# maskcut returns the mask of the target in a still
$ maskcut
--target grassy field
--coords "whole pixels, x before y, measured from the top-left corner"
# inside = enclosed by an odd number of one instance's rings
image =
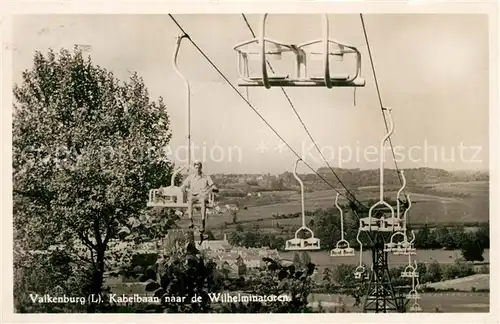
[[[427,284],[426,286],[431,287],[442,290],[449,289],[453,289],[461,291],[470,291],[474,288],[478,290],[483,290],[490,289],[490,274],[476,274],[476,275],[439,282]]]
[[[473,182],[447,183],[414,187],[408,187],[406,192],[410,194],[413,203],[409,215],[412,224],[439,224],[485,222],[489,221],[489,183],[481,181]],[[272,227],[272,215],[277,213],[282,214],[301,212],[300,194],[292,192],[281,193],[280,199],[284,199],[288,201],[262,206],[246,206],[246,210],[241,208],[237,215],[238,222],[257,224],[262,228]],[[334,208],[335,191],[330,190],[309,193],[305,194],[305,206],[306,210],[312,211],[318,208]],[[363,202],[378,197],[378,187],[368,187],[358,188],[357,199]],[[217,228],[224,222],[231,222],[232,218],[230,214],[224,214],[211,216],[210,227]],[[277,221],[281,224],[300,224],[300,218]],[[391,191],[385,191],[385,196],[389,196],[395,199],[397,191],[391,187]],[[345,203],[341,196],[339,203]]]

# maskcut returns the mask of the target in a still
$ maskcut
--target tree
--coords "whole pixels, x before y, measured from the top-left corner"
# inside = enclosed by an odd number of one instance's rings
[[[295,252],[293,256],[292,263],[293,261],[294,266],[298,267],[298,265],[299,267],[301,263],[300,254],[297,252]]]
[[[311,263],[311,259],[309,253],[305,251],[302,251],[300,255],[300,263],[302,266],[306,266],[307,264]]]
[[[428,265],[425,277],[423,277],[423,282],[437,282],[442,280],[443,276],[443,272],[441,266],[437,261],[434,261]]]
[[[356,267],[356,265],[346,264],[340,264],[334,269],[333,274],[333,280],[338,284],[343,286],[350,287],[354,286],[358,283],[354,277],[354,271]]]
[[[51,50],[45,55],[36,51],[33,69],[23,72],[21,85],[14,85],[13,143],[13,159],[14,219],[16,245],[24,250],[45,249],[51,245],[57,245],[76,262],[83,262],[90,272],[90,283],[86,293],[101,294],[107,250],[110,243],[116,238],[121,227],[132,217],[146,217],[144,210],[149,190],[168,183],[173,166],[162,154],[171,138],[169,117],[162,99],[152,103],[141,77],[134,73],[127,82],[122,83],[109,71],[93,64],[90,58],[85,59],[76,48],[73,54],[64,49],[57,55]],[[95,304],[90,304],[88,311],[96,311]]]
[[[481,224],[475,234],[475,238],[477,241],[479,245],[486,249],[490,248],[489,247],[490,240],[489,235],[489,224],[487,223],[485,224]]]
[[[331,292],[330,291],[333,285],[332,278],[332,273],[330,269],[329,268],[325,268],[323,272],[322,281],[325,288],[327,292]]]
[[[416,232],[415,243],[418,247],[427,248],[429,247],[428,243],[429,233],[430,235],[430,230],[427,224],[425,224],[424,227]]]
[[[235,224],[237,223],[237,211],[235,210],[231,210],[230,213],[232,217],[232,223]]]
[[[321,245],[327,249],[333,248],[336,244],[340,237],[340,219],[338,210],[328,209],[330,210],[321,210],[316,212],[316,221],[313,228],[314,229],[315,237],[319,238],[321,242]]]
[[[445,248],[448,249],[452,249],[456,248],[454,239],[450,234],[450,230],[446,227],[442,227],[437,229],[436,230],[437,241],[440,246]]]
[[[463,258],[467,261],[484,261],[483,252],[484,254],[484,248],[476,239],[475,235],[473,234],[469,234],[465,240],[464,239],[460,247]]]

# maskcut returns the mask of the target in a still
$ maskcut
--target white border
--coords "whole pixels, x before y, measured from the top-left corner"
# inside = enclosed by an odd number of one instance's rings
[[[168,2],[160,1],[137,2],[131,1],[65,1],[58,2],[40,1],[24,1],[8,2],[3,0],[1,29],[2,51],[1,55],[2,75],[1,83],[3,92],[1,113],[2,135],[5,144],[0,146],[2,153],[1,165],[5,180],[1,188],[2,210],[2,266],[1,323],[45,323],[96,322],[103,321],[110,323],[141,322],[145,323],[173,321],[216,323],[242,321],[260,323],[270,321],[277,323],[289,323],[293,321],[335,322],[340,323],[382,322],[389,323],[499,323],[497,306],[500,302],[497,276],[498,266],[498,257],[496,253],[490,253],[491,271],[490,313],[474,314],[463,313],[457,314],[452,313],[394,314],[387,316],[379,314],[324,314],[304,315],[300,314],[284,315],[254,314],[202,315],[188,314],[184,315],[164,314],[107,314],[93,315],[89,314],[49,315],[42,314],[30,315],[13,314],[12,309],[13,300],[12,291],[12,217],[5,217],[12,214],[11,175],[11,135],[12,79],[12,51],[5,48],[11,43],[11,14],[79,14],[83,13],[118,14],[242,13],[260,12],[279,13],[316,13],[320,12],[353,13],[479,13],[489,14],[490,48],[490,200],[490,227],[492,233],[499,228],[499,206],[496,198],[500,198],[499,185],[499,169],[500,161],[498,157],[500,136],[499,127],[498,96],[498,3],[482,1],[459,2],[401,1],[347,1],[343,2],[281,1],[268,2],[262,1],[172,1]],[[493,252],[498,245],[498,238],[494,235],[490,235]]]

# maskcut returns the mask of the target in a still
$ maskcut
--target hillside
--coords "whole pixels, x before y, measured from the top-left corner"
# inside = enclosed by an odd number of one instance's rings
[[[213,179],[220,188],[230,196],[240,196],[249,192],[264,191],[272,191],[294,190],[298,188],[299,184],[291,172],[285,172],[279,175],[261,174],[219,174],[213,175]],[[442,169],[424,168],[404,169],[407,186],[415,186],[432,185],[442,183],[464,182],[489,181],[489,176],[488,172],[476,171],[447,171]],[[379,183],[379,169],[374,169],[366,170],[333,168],[336,174],[345,186],[351,190],[372,186],[377,186]],[[323,179],[326,179],[331,185],[341,188],[342,187],[329,168],[320,168],[317,172],[321,175],[322,179],[317,175],[313,173],[299,175],[308,191],[314,191],[332,189],[329,185],[325,183]],[[401,182],[395,169],[384,169],[384,185],[388,187],[394,186],[399,187]]]
[[[476,181],[472,182],[457,182],[418,186],[414,185],[408,186],[406,192],[410,194],[412,205],[409,215],[412,224],[459,224],[489,221],[489,182],[483,181]],[[247,197],[238,199],[240,209],[237,214],[238,222],[243,223],[247,226],[258,223],[261,228],[269,228],[274,226],[273,214],[281,214],[296,213],[301,211],[300,196],[296,191],[284,191],[282,192],[268,192],[262,193],[261,197]],[[323,190],[321,191],[309,192],[305,194],[305,205],[306,211],[313,211],[319,208],[326,209],[334,206],[336,192],[332,190]],[[357,190],[356,196],[363,203],[378,196],[378,186],[368,186]],[[226,222],[230,225],[232,217],[229,213],[213,216],[211,223],[214,228]],[[298,224],[300,219],[278,219],[279,225]],[[386,190],[384,195],[395,199],[398,190]],[[338,203],[344,204],[345,200],[341,198]]]
[[[460,291],[466,291],[483,290],[490,289],[490,278],[489,274],[477,274],[471,276],[438,282],[434,283],[430,283],[425,285],[427,287],[431,287],[436,289],[443,290],[452,289]]]

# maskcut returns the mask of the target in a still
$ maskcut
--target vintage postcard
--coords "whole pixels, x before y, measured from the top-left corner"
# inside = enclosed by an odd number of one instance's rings
[[[143,321],[189,320],[185,314],[230,314],[210,321],[299,321],[298,312],[307,314],[307,321],[372,322],[382,318],[360,317],[360,313],[392,313],[384,321],[452,322],[498,323],[494,248],[498,214],[498,57],[497,7],[493,3],[446,5],[397,2],[393,4],[245,3],[142,3],[138,2],[46,3],[7,4],[2,20],[3,159],[5,179],[3,230],[3,308],[6,323],[27,322],[109,321],[100,316],[111,313],[116,321]],[[267,317],[245,318],[245,312]]]

